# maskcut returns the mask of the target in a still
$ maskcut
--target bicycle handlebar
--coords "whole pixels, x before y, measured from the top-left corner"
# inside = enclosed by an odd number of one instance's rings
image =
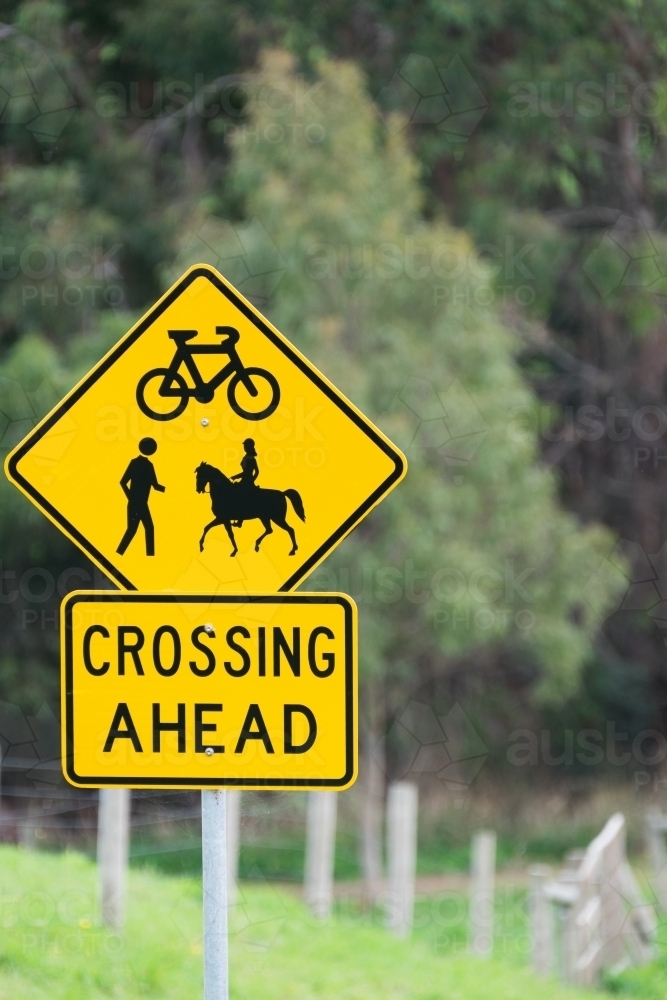
[[[228,326],[217,326],[215,332],[216,336],[225,336],[228,343],[233,344],[238,342],[240,338],[240,334],[235,328]]]

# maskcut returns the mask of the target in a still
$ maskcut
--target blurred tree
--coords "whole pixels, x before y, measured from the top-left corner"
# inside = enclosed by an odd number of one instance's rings
[[[245,197],[247,215],[260,218],[288,268],[270,304],[269,315],[363,411],[376,418],[391,437],[406,444],[411,465],[406,482],[307,584],[345,589],[351,579],[361,581],[361,660],[367,753],[376,753],[388,718],[418,681],[446,672],[451,661],[477,647],[507,645],[529,664],[542,699],[561,699],[571,693],[615,587],[613,567],[592,573],[610,549],[611,537],[600,528],[582,529],[557,506],[554,477],[538,463],[534,433],[508,433],[507,412],[532,410],[534,403],[512,360],[515,342],[484,302],[488,279],[483,268],[467,273],[459,307],[450,293],[456,285],[442,262],[471,258],[469,238],[440,220],[422,221],[418,166],[398,129],[383,130],[358,70],[348,63],[322,62],[317,66],[316,102],[305,99],[311,85],[296,75],[289,55],[276,53],[266,57],[261,74],[250,78],[257,92],[291,95],[278,123],[272,101],[258,102],[251,119],[252,137],[237,135],[232,181]],[[320,142],[311,142],[317,128],[323,132]]]
[[[661,618],[665,508],[663,442],[667,363],[663,342],[664,88],[667,16],[658,0],[538,4],[531,0],[439,4],[255,2],[36,0],[3,3],[0,72],[0,362],[3,385],[2,447],[7,447],[129,324],[181,267],[206,255],[257,301],[364,408],[409,450],[411,477],[326,568],[321,583],[355,591],[364,614],[364,669],[368,687],[381,677],[383,694],[369,697],[375,732],[416,681],[445,672],[477,676],[479,694],[508,725],[540,698],[564,698],[575,684],[624,558],[603,560],[611,542],[598,528],[583,532],[556,505],[555,488],[583,522],[604,521],[635,545],[625,549],[643,589],[609,625],[596,653],[595,677],[622,674],[630,687],[640,660],[654,672],[648,710],[660,701],[663,653]],[[4,583],[0,689],[16,699],[55,689],[55,630],[42,624],[56,607],[64,568],[90,569],[25,502],[3,490],[0,534],[8,577]],[[278,44],[294,52],[307,82],[279,63],[248,80],[260,49]],[[385,121],[380,125],[359,76],[348,66],[321,62],[326,52],[360,62]],[[42,566],[48,599],[33,599],[24,575]],[[558,481],[537,462],[536,442],[541,439],[545,462],[562,470]]]
[[[627,601],[605,624],[601,655],[609,682],[621,670],[627,687],[653,691],[646,708],[652,724],[664,731],[667,684],[664,656],[667,495],[667,353],[664,344],[667,267],[665,161],[667,11],[658,0],[536,4],[531,0],[403,5],[378,0],[372,3],[254,5],[243,36],[257,46],[279,39],[296,54],[307,73],[324,52],[356,59],[368,73],[371,91],[384,113],[396,107],[406,113],[402,127],[422,162],[426,217],[445,206],[450,220],[465,228],[494,273],[490,294],[522,340],[522,371],[544,402],[523,417],[541,440],[544,461],[560,470],[561,497],[582,520],[607,522],[621,537],[630,566]],[[646,667],[652,680],[649,689],[644,684]]]
[[[608,523],[630,546],[633,579],[665,576],[664,536],[667,465],[664,460],[667,356],[663,350],[666,192],[664,185],[667,39],[667,11],[658,0],[536,4],[534,0],[400,5],[384,0],[316,5],[290,0],[229,5],[217,0],[195,5],[183,0],[103,3],[75,0],[60,7],[67,55],[82,67],[92,96],[86,106],[99,109],[115,135],[141,135],[172,180],[184,166],[190,192],[197,185],[204,210],[233,219],[241,212],[226,183],[228,155],[224,137],[245,128],[253,99],[234,76],[253,65],[260,48],[278,43],[295,53],[307,75],[324,52],[361,63],[381,110],[404,110],[403,130],[421,160],[426,216],[445,206],[451,221],[465,228],[495,274],[489,291],[523,340],[522,366],[545,404],[524,417],[541,437],[546,462],[561,469],[561,497],[582,519]],[[626,608],[605,625],[611,645],[631,678],[637,661],[651,668],[658,705],[667,698],[660,602],[649,597],[645,608]],[[4,5],[35,33],[35,23],[52,24],[54,5]],[[146,294],[152,280],[148,257],[132,256],[132,280]]]

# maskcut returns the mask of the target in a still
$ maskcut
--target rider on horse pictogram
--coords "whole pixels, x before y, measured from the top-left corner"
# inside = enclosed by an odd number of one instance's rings
[[[272,523],[278,526],[289,535],[292,545],[289,555],[294,555],[298,547],[294,530],[286,520],[288,500],[298,517],[305,522],[306,516],[301,497],[296,489],[279,490],[262,488],[257,485],[259,470],[254,439],[247,438],[243,443],[245,453],[241,462],[241,472],[228,477],[220,470],[202,461],[195,471],[197,493],[210,493],[212,511],[215,518],[206,525],[199,543],[200,551],[204,551],[205,538],[209,530],[219,525],[224,526],[233,547],[231,555],[235,556],[238,550],[232,528],[241,526],[245,520],[260,519],[264,528],[264,533],[255,540],[254,548],[257,553],[264,538],[273,533]]]
[[[254,440],[250,438],[244,440],[243,445],[245,453],[241,461],[241,472],[230,477],[230,478],[240,489],[244,490],[244,497],[249,498],[253,495],[249,492],[258,488],[255,483],[259,475],[259,469],[257,461],[257,453]],[[244,523],[240,520],[235,520],[232,524],[238,528]]]

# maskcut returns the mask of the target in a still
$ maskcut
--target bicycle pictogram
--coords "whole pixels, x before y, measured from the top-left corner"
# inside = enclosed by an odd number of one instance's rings
[[[217,336],[224,337],[219,344],[188,344],[199,332],[195,330],[168,330],[168,336],[176,345],[175,354],[168,368],[154,368],[145,373],[139,381],[136,392],[137,403],[144,414],[153,420],[164,421],[175,419],[183,413],[191,397],[202,403],[209,403],[213,400],[216,389],[228,379],[227,396],[231,409],[242,418],[255,421],[265,419],[275,412],[280,400],[280,388],[276,377],[268,371],[258,367],[245,367],[237,352],[236,345],[241,336],[234,327],[218,326],[215,331]],[[204,380],[196,364],[195,355],[228,355],[229,361],[208,381]],[[237,391],[242,385],[251,399],[266,398],[265,392],[260,391],[262,381],[269,384],[272,399],[260,410],[253,411],[237,401]],[[146,390],[150,382],[160,379],[157,396],[168,399],[179,399],[175,407],[167,411],[154,409],[146,400]],[[189,386],[179,370],[181,365],[185,367],[194,385]]]

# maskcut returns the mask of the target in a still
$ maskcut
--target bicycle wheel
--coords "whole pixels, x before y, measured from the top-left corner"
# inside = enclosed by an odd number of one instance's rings
[[[136,392],[137,403],[141,411],[150,418],[157,421],[166,421],[174,419],[183,413],[187,405],[188,399],[188,389],[184,378],[178,373],[172,373],[166,368],[156,368],[145,373],[139,381]],[[157,378],[164,380],[166,376],[170,378],[170,385],[176,384],[181,395],[174,409],[166,412],[153,409],[146,401],[145,392],[149,382]],[[154,390],[154,395],[158,398],[158,393]],[[166,397],[165,402],[166,404],[170,397]]]
[[[249,403],[253,399],[243,384],[241,374],[237,372],[230,381],[227,394],[229,403],[233,411],[242,418],[255,421],[265,419],[275,411],[280,401],[280,389],[276,378],[269,372],[260,368],[250,367],[244,369],[243,377],[250,377],[252,383],[256,390],[260,405],[267,397],[266,387],[260,383],[267,382],[271,393],[271,401],[260,410],[254,411],[247,409],[238,402],[236,396],[239,386],[244,389],[245,397]]]

